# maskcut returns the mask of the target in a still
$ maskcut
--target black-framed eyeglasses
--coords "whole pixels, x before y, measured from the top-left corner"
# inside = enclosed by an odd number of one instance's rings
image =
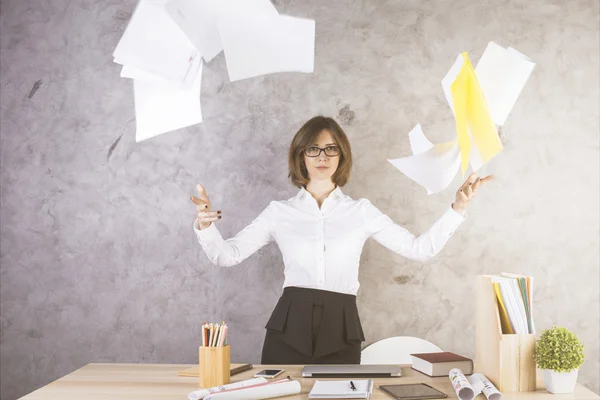
[[[328,146],[324,148],[321,148],[316,146],[312,146],[304,149],[304,154],[309,157],[316,157],[320,156],[321,152],[324,152],[326,156],[331,157],[339,156],[341,151],[339,146]]]

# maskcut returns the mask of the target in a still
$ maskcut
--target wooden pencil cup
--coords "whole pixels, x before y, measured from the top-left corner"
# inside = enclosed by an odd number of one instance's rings
[[[535,343],[535,334],[503,334],[496,297],[491,276],[477,276],[476,291],[476,346],[475,371],[484,374],[502,392],[523,392],[536,390],[536,367],[534,359]]]
[[[199,386],[202,388],[208,388],[222,385],[230,383],[230,345],[224,345],[226,346],[215,347],[199,346]]]

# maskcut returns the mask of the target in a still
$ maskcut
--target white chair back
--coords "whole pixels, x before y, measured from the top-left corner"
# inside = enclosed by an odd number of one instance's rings
[[[386,338],[372,344],[361,351],[361,364],[405,364],[412,365],[412,358],[410,354],[418,353],[439,352],[443,352],[440,348],[434,344],[420,338],[404,336],[398,336],[396,337]]]

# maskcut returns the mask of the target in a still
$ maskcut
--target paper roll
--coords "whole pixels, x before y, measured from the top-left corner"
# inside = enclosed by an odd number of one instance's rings
[[[237,389],[245,387],[268,383],[267,379],[261,377],[228,384],[214,387],[197,390],[190,393],[188,395],[189,400],[200,400],[211,394],[220,392],[228,390]]]
[[[475,393],[469,382],[465,376],[460,369],[455,368],[450,371],[449,376],[452,385],[456,393],[457,397],[461,400],[473,400],[475,396]]]
[[[301,393],[301,386],[299,382],[291,380],[293,381],[284,381],[253,387],[217,393],[205,397],[204,400],[254,400],[265,399],[296,394]]]

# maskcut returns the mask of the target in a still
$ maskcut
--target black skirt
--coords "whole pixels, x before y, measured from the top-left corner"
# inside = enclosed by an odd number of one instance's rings
[[[294,287],[286,287],[273,312],[265,328],[267,329],[262,354],[261,364],[360,364],[361,342],[365,340],[356,305],[356,296],[323,290]]]

